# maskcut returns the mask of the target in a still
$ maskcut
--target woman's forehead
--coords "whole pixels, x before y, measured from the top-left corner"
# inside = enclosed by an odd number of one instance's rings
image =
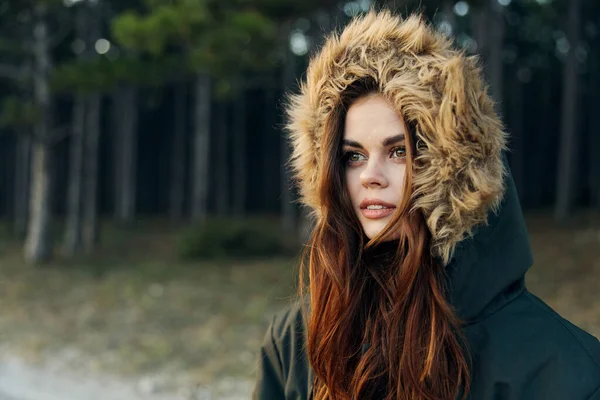
[[[364,99],[360,99],[350,106],[346,115],[344,127],[344,139],[359,141],[375,141],[379,142],[384,138],[397,135],[405,134],[405,124],[401,117],[387,100],[381,94]]]

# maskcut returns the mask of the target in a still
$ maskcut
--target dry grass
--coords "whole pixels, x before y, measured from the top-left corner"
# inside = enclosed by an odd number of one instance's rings
[[[581,213],[567,226],[557,227],[545,213],[528,215],[527,221],[534,254],[534,265],[527,277],[527,282],[531,291],[540,297],[564,317],[596,336],[600,338],[600,303],[597,299],[600,286],[600,213]]]
[[[169,234],[145,231],[126,241],[110,236],[109,244],[90,260],[61,260],[39,267],[23,265],[18,247],[5,244],[0,260],[0,302],[3,310],[0,314],[0,342],[34,362],[62,355],[66,348],[80,355],[68,361],[67,367],[127,375],[159,373],[174,376],[184,375],[198,384],[207,385],[229,376],[253,379],[257,353],[270,314],[287,303],[294,290],[294,264],[292,260],[268,260],[250,263],[184,263],[176,261],[170,250]]]

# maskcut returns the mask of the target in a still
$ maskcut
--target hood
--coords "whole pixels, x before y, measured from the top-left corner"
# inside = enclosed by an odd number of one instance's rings
[[[489,214],[497,212],[503,197],[507,171],[501,155],[506,146],[506,136],[483,81],[478,59],[454,48],[451,41],[414,14],[404,20],[387,11],[371,12],[353,20],[339,35],[335,33],[328,37],[322,48],[311,60],[304,80],[300,84],[299,93],[290,96],[287,106],[288,129],[293,150],[290,165],[300,191],[300,201],[311,209],[314,217],[319,220],[322,213],[319,187],[322,159],[329,155],[320,153],[327,140],[323,128],[333,109],[341,106],[341,92],[360,78],[372,77],[377,83],[381,94],[389,100],[409,125],[414,127],[416,139],[422,143],[416,156],[413,171],[412,207],[422,211],[432,236],[431,251],[445,266],[449,264],[458,244],[473,235],[476,228],[487,223]]]
[[[341,94],[345,88],[361,78],[370,77],[376,81],[382,95],[387,98],[415,131],[416,138],[426,145],[419,147],[413,168],[412,206],[423,213],[432,236],[430,252],[446,266],[451,301],[462,321],[469,323],[492,313],[523,291],[525,274],[532,263],[531,249],[517,194],[505,157],[507,136],[483,81],[478,58],[455,48],[450,40],[416,15],[403,19],[387,11],[371,12],[354,20],[340,33],[329,36],[320,51],[312,57],[304,80],[300,84],[299,93],[290,96],[287,106],[288,125],[293,151],[290,162],[303,202],[318,220],[322,216],[318,177],[321,173],[322,158],[329,156],[320,152],[327,140],[323,128],[332,110],[341,106]]]
[[[497,213],[490,211],[485,225],[481,224],[474,229],[472,235],[459,243],[453,257],[446,268],[450,296],[449,300],[456,310],[457,314],[466,325],[472,324],[489,316],[523,292],[525,285],[524,276],[533,263],[533,258],[529,238],[512,175],[508,173],[504,180],[505,192]]]

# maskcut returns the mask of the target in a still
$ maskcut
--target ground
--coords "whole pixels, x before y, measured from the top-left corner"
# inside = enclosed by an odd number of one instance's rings
[[[600,304],[597,300],[600,281],[600,213],[580,213],[567,226],[557,227],[546,213],[527,214],[527,223],[534,255],[534,265],[526,277],[527,284],[530,290],[545,301],[560,314],[585,330],[600,338]]]
[[[32,365],[50,365],[54,370],[75,371],[91,377],[106,374],[135,381],[141,391],[150,393],[191,391],[194,387],[211,389],[216,397],[247,398],[254,377],[257,352],[270,316],[292,300],[295,292],[296,260],[289,258],[251,261],[183,262],[177,259],[174,249],[174,229],[165,224],[152,222],[135,229],[120,230],[110,227],[105,229],[101,248],[93,256],[67,261],[59,254],[55,262],[38,267],[23,265],[18,243],[6,239],[0,242],[0,343],[3,352]],[[596,336],[600,336],[600,304],[595,300],[600,280],[600,215],[591,213],[579,215],[569,226],[557,227],[546,212],[526,216],[536,263],[526,278],[530,289],[568,319]]]

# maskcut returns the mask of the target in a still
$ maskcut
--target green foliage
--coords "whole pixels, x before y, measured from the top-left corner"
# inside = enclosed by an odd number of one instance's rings
[[[112,33],[118,43],[126,48],[148,53],[157,56],[166,51],[166,46],[170,44],[175,45],[189,45],[195,38],[198,33],[205,30],[210,17],[202,2],[184,3],[152,6],[144,16],[133,12],[126,12],[116,17],[112,24]]]
[[[113,84],[113,75],[110,61],[103,57],[95,57],[90,59],[82,60],[73,59],[69,61],[57,66],[53,72],[51,80],[52,85],[55,90],[83,93],[101,92],[105,89],[109,89]]]
[[[180,235],[178,242],[178,255],[184,259],[208,259],[231,258],[237,259],[253,257],[267,257],[281,255],[291,255],[297,251],[294,238],[284,233],[277,222],[256,218],[243,219],[223,218],[214,218],[188,229]]]
[[[168,44],[189,40],[191,30],[203,25],[206,19],[205,14],[198,6],[194,11],[188,7],[179,9],[174,6],[160,6],[143,16],[135,12],[127,11],[115,18],[112,24],[112,31],[115,41],[127,49],[146,52],[154,56],[158,56],[165,52]]]
[[[128,83],[149,86],[160,86],[170,79],[177,77],[186,72],[187,70],[180,57],[175,55],[170,55],[154,59],[125,55],[114,60],[111,60],[104,56],[95,57],[87,60],[80,60],[72,59],[57,66],[53,72],[52,79],[52,86],[54,90],[62,92],[87,94],[101,92],[110,92],[117,84]]]
[[[144,35],[143,36],[144,31],[140,28],[141,18],[136,12],[130,11],[125,11],[114,19],[112,22],[112,33],[114,37],[123,47],[130,48],[136,48],[143,47]]]
[[[292,19],[309,15],[318,9],[332,9],[338,5],[338,0],[289,0],[285,1],[279,0],[253,0],[253,3],[266,15],[271,18],[279,20]]]
[[[2,100],[0,108],[0,127],[26,128],[30,127],[38,121],[40,115],[38,107],[34,104],[30,102],[26,102],[16,97],[7,97]]]
[[[218,3],[210,0],[201,1],[181,0],[168,1],[147,0],[145,13],[126,11],[115,18],[112,23],[112,34],[118,44],[127,50],[136,53],[140,57],[149,56],[153,61],[168,57],[173,57],[179,60],[179,72],[200,73],[207,73],[217,80],[217,87],[222,88],[230,86],[226,81],[237,78],[244,70],[269,67],[273,58],[268,56],[275,47],[277,24],[247,2]]]
[[[224,21],[212,28],[210,34],[206,35],[190,52],[191,67],[195,70],[201,70],[205,68],[218,77],[234,76],[241,66],[254,69],[260,69],[268,66],[265,45],[273,45],[276,34],[276,28],[274,23],[256,11],[242,11],[237,13],[228,15]]]

